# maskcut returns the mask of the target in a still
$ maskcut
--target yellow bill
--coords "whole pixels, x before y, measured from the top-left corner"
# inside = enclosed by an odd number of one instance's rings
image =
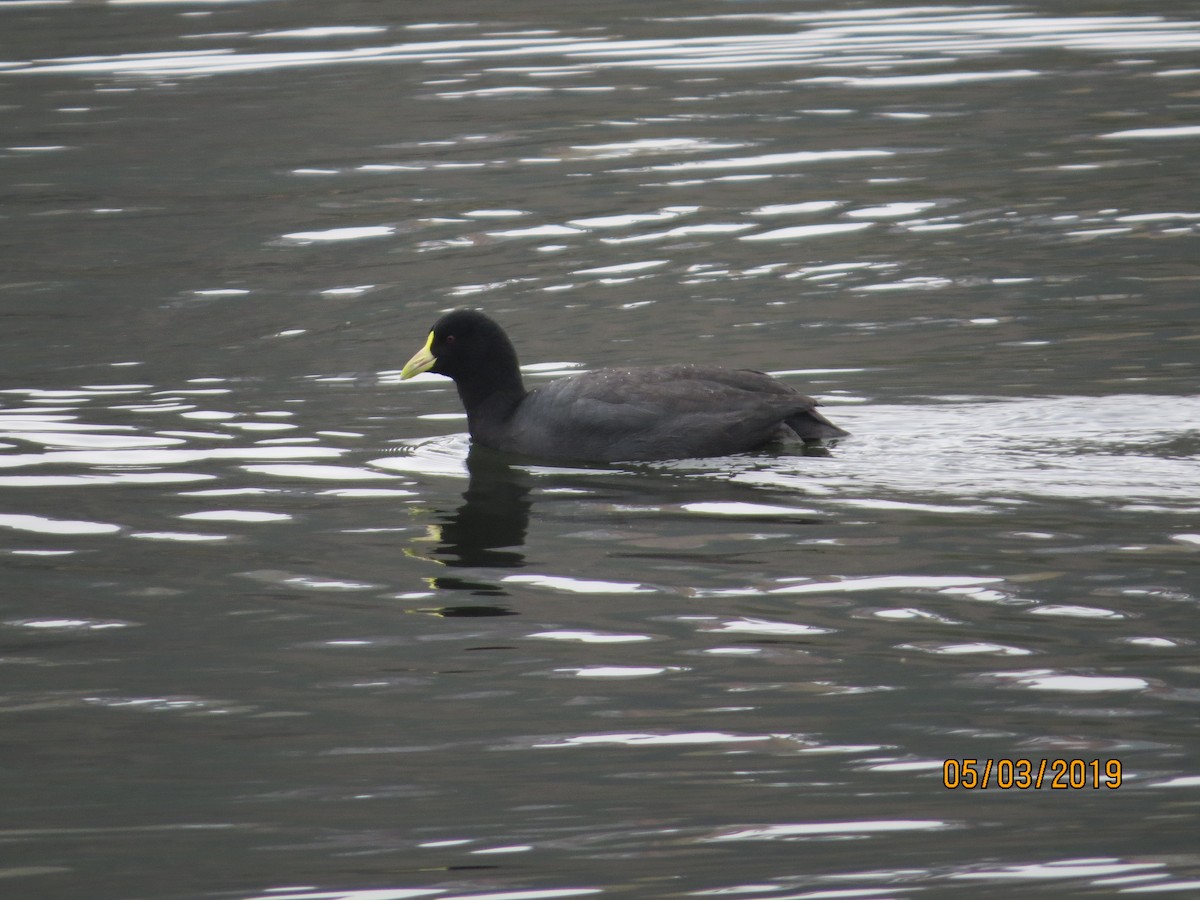
[[[434,334],[431,330],[424,346],[405,364],[401,372],[401,379],[404,380],[427,371],[435,365],[437,361],[431,350]]]

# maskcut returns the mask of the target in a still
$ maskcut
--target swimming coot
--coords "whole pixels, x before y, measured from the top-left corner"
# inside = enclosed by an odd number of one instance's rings
[[[446,314],[435,323],[423,348],[408,361],[401,373],[403,380],[427,371],[453,378],[466,411],[471,439],[483,446],[536,458],[581,461],[634,461],[716,456],[751,451],[784,437],[815,441],[848,434],[816,412],[817,401],[759,371],[692,365],[597,370],[559,379],[530,391],[525,390],[515,349],[503,329],[479,310],[461,309]]]

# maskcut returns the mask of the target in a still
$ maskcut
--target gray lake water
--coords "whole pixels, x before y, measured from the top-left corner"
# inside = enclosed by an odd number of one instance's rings
[[[0,2],[0,779],[0,896],[73,900],[536,900],[573,896],[805,898],[1200,896],[1200,393],[1200,12],[1193,1],[954,5],[766,0],[633,2]],[[446,379],[398,377],[442,309],[479,305],[510,329],[531,384],[590,367],[698,361],[764,369],[820,397],[830,418],[854,433],[821,456],[788,451],[641,465],[537,466],[470,451],[458,397]]]

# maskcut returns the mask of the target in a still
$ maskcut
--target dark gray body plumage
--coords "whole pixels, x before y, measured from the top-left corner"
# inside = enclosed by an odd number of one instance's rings
[[[468,408],[472,439],[493,449],[535,457],[584,461],[623,461],[716,456],[752,451],[779,439],[822,440],[847,434],[815,411],[818,402],[762,372],[693,365],[602,370],[566,377],[529,391],[506,416]]]

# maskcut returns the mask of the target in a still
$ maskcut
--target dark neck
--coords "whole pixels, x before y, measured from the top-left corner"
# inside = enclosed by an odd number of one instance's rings
[[[473,435],[477,432],[476,424],[483,416],[487,421],[496,422],[506,420],[524,398],[526,394],[520,372],[514,361],[511,370],[505,368],[489,372],[486,377],[475,378],[468,381],[456,380],[456,385],[460,398],[468,416],[469,429]]]

